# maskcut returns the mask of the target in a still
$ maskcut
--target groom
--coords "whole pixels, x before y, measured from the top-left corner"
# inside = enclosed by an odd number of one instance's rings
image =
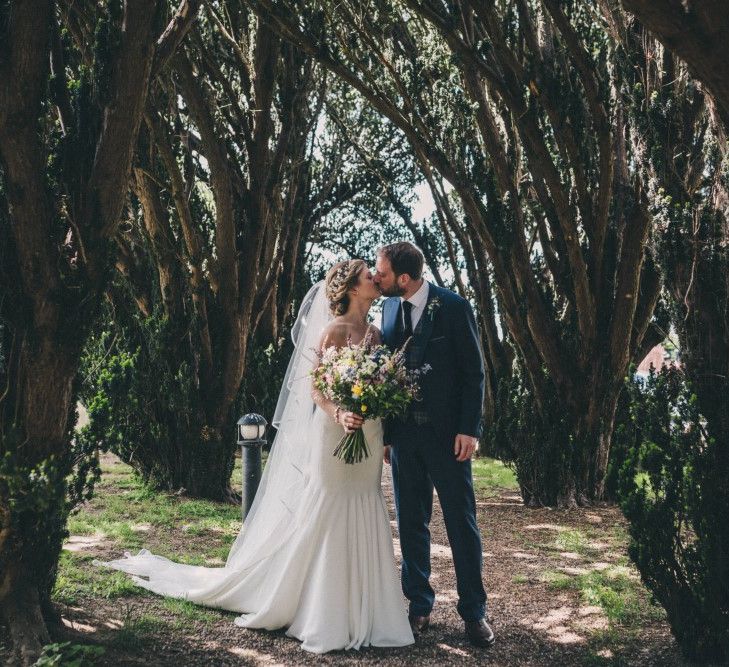
[[[471,467],[471,459],[480,436],[484,383],[483,361],[475,319],[469,303],[454,293],[425,281],[422,276],[423,255],[417,247],[405,241],[381,247],[377,253],[375,282],[383,295],[389,297],[383,305],[382,326],[384,343],[392,349],[401,347],[408,338],[412,337],[406,351],[406,364],[413,369],[428,363],[432,369],[420,379],[422,401],[413,403],[405,415],[387,420],[384,426],[385,462],[391,463],[402,556],[402,588],[409,601],[409,619],[415,635],[428,629],[435,596],[430,583],[430,524],[434,486],[437,491],[454,560],[459,600],[457,610],[465,622],[466,635],[471,643],[485,647],[494,644],[494,634],[485,619],[486,597],[481,577],[482,553],[476,513]]]

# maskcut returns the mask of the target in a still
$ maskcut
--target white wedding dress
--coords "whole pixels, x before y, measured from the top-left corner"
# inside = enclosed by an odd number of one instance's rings
[[[300,640],[303,649],[316,653],[367,646],[396,647],[414,643],[396,568],[388,514],[381,488],[383,436],[380,420],[367,420],[363,426],[370,452],[369,458],[350,466],[332,455],[344,431],[313,404],[308,373],[314,362],[311,352],[329,316],[321,282],[307,294],[292,333],[297,347],[289,366],[273,422],[279,428],[254,504],[223,568],[211,568],[179,564],[146,551],[100,565],[130,573],[137,584],[161,595],[185,599],[202,605],[239,612],[235,623],[244,628],[285,629],[287,634]]]

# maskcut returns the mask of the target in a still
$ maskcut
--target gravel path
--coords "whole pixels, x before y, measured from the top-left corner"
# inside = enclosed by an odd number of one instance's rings
[[[618,561],[624,562],[624,546],[611,537],[624,534],[622,516],[611,507],[570,511],[524,509],[517,494],[506,492],[496,497],[478,499],[478,516],[484,543],[484,578],[489,597],[489,614],[498,640],[489,650],[472,648],[464,639],[462,623],[455,610],[456,592],[451,556],[440,510],[436,500],[432,528],[433,583],[437,596],[430,629],[414,646],[401,649],[366,649],[315,656],[301,650],[297,642],[281,633],[243,630],[233,625],[234,614],[221,614],[212,622],[181,622],[154,597],[130,597],[107,601],[95,599],[91,605],[64,608],[65,623],[81,634],[109,646],[100,665],[154,665],[174,667],[245,665],[396,665],[407,663],[422,665],[459,665],[486,664],[495,666],[612,665],[683,665],[664,620],[641,621],[640,627],[623,631],[611,629],[602,608],[586,603],[575,590],[551,588],[542,576],[545,570],[575,574],[608,567]],[[143,620],[146,613],[170,622],[150,632],[143,648],[108,645],[109,638],[131,619]],[[545,547],[558,533],[574,528],[605,536],[593,544],[593,556]],[[389,468],[383,482],[390,509],[397,556],[399,550],[394,519]]]

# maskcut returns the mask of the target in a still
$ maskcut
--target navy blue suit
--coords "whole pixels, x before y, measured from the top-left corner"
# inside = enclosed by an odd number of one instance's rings
[[[484,386],[484,366],[474,314],[469,303],[451,291],[430,284],[427,305],[414,331],[407,353],[407,365],[413,369],[429,363],[431,370],[420,380],[422,400],[412,404],[405,415],[386,420],[384,426],[385,444],[392,446],[391,457],[395,499],[403,559],[402,585],[405,596],[410,600],[410,615],[428,616],[436,599],[430,583],[430,522],[432,511],[433,487],[437,490],[453,555],[459,596],[458,611],[464,620],[473,621],[485,617],[486,597],[481,578],[482,554],[481,539],[476,520],[476,510],[470,461],[458,462],[453,451],[457,433],[480,437]],[[402,327],[398,322],[400,297],[386,299],[383,306],[382,325],[384,343],[393,349],[399,344]]]

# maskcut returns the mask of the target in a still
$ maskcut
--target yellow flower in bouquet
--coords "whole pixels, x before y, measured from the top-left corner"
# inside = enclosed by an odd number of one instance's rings
[[[392,353],[386,346],[373,344],[369,337],[357,345],[350,344],[341,348],[331,347],[317,353],[321,362],[312,372],[314,386],[326,397],[342,408],[353,412],[369,419],[386,418],[405,411],[410,402],[419,398],[418,377],[431,368],[427,365],[414,371],[406,367],[402,349]],[[361,428],[344,435],[333,454],[348,464],[356,463],[369,456],[369,451]]]

